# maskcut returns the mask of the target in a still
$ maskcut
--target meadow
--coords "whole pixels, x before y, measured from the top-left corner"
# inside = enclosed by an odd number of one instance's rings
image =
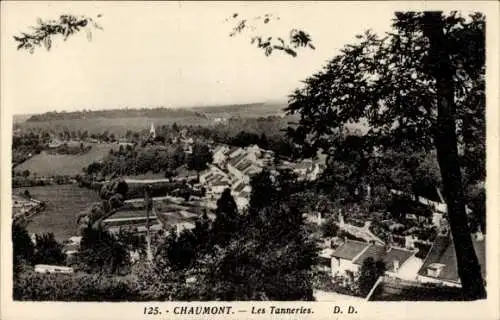
[[[39,176],[71,175],[81,174],[83,168],[88,166],[92,162],[97,161],[103,158],[108,154],[110,149],[117,148],[117,144],[107,144],[93,143],[91,150],[83,154],[74,155],[56,154],[50,154],[44,151],[39,154],[34,156],[18,166],[16,166],[15,171],[19,171],[29,170],[31,174],[35,173]]]
[[[97,193],[86,188],[79,188],[78,185],[72,184],[68,185],[55,185],[39,187],[17,188],[12,190],[13,194],[20,195],[27,189],[33,198],[45,202],[46,206],[45,210],[31,218],[31,222],[27,225],[29,233],[43,233],[52,232],[58,241],[63,241],[72,236],[76,235],[77,231],[76,219],[79,214],[90,208],[93,203],[99,200]]]

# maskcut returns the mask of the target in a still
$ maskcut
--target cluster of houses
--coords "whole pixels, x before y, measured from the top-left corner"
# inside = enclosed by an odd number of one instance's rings
[[[332,277],[343,276],[352,279],[360,270],[363,263],[367,258],[371,258],[375,261],[383,261],[386,268],[382,283],[391,283],[393,290],[401,281],[407,288],[412,286],[416,288],[427,287],[431,285],[448,288],[457,288],[461,286],[457,268],[457,263],[454,245],[451,235],[445,223],[433,243],[424,258],[417,256],[418,250],[415,246],[416,238],[411,235],[406,235],[403,247],[387,244],[376,239],[368,239],[362,241],[346,239],[334,249],[328,247],[323,249],[319,255],[321,270],[330,272]],[[485,277],[485,237],[480,230],[472,235],[474,248],[480,264],[483,277]],[[376,286],[384,284],[377,283]]]
[[[204,186],[207,191],[207,197],[213,201],[217,200],[226,188],[231,189],[234,198],[240,210],[248,205],[251,190],[250,183],[250,178],[255,174],[260,172],[265,168],[271,166],[274,162],[275,155],[273,151],[263,149],[256,145],[252,145],[244,148],[238,147],[232,147],[225,145],[218,145],[213,150],[213,162],[206,171],[200,175],[200,183]],[[300,180],[315,180],[323,169],[323,165],[317,162],[310,160],[303,160],[302,162],[296,163],[288,162],[284,161],[280,164],[279,168],[287,168],[298,174]]]
[[[298,180],[307,180],[312,181],[316,180],[319,176],[325,169],[325,164],[320,160],[305,159],[297,163],[287,161],[283,161],[279,168],[286,169],[290,169],[298,175]]]

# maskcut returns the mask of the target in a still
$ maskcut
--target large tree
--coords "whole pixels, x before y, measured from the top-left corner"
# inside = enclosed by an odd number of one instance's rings
[[[36,235],[34,261],[35,264],[44,264],[63,265],[66,261],[66,256],[63,251],[63,245],[57,242],[55,238],[53,233],[46,233],[44,234]]]
[[[213,158],[212,154],[209,148],[206,144],[196,143],[193,147],[192,153],[189,157],[187,165],[188,165],[188,169],[197,171],[198,175],[200,171],[207,169],[209,164],[212,162]]]
[[[403,150],[409,148],[414,151],[436,150],[446,202],[448,207],[448,217],[455,246],[459,272],[465,299],[485,298],[485,291],[480,269],[468,229],[458,146],[464,146],[464,153],[473,151],[479,154],[476,165],[483,168],[475,177],[484,179],[484,147],[476,147],[484,144],[484,112],[485,108],[484,89],[484,35],[485,18],[478,13],[465,18],[454,12],[446,16],[440,12],[396,13],[392,32],[381,38],[369,31],[359,36],[356,44],[348,45],[319,72],[304,81],[305,85],[291,95],[287,112],[300,115],[298,126],[290,130],[295,141],[318,148],[328,149],[343,137],[345,127],[350,123],[365,123],[369,129],[363,136],[371,142],[367,144],[367,152],[373,152],[377,149]]]
[[[22,265],[31,265],[33,261],[35,249],[34,245],[26,228],[26,223],[18,219],[13,221],[12,226],[13,257],[13,263],[14,277],[22,270]]]

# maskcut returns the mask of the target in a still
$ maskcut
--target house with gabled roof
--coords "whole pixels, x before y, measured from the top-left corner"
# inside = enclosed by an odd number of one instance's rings
[[[386,275],[398,278],[410,280],[415,280],[417,276],[417,273],[423,262],[422,260],[415,257],[417,250],[408,250],[408,249],[390,246],[390,247],[373,244],[357,257],[353,263],[356,265],[361,266],[366,259],[371,258],[375,261],[383,261],[386,267]]]
[[[239,147],[233,147],[235,146],[231,147],[229,151],[228,152],[228,157],[231,159],[243,153],[244,153],[244,149]]]
[[[441,235],[437,237],[426,257],[422,266],[418,272],[418,281],[422,283],[433,283],[447,286],[460,287],[461,285],[458,273],[457,262],[454,244],[450,234],[446,235]],[[481,269],[483,279],[485,279],[486,267],[486,246],[484,236],[479,232],[473,236],[473,244]]]
[[[416,279],[417,273],[422,264],[422,260],[415,257],[417,251],[391,246],[386,246],[378,244],[346,239],[344,243],[337,248],[332,254],[332,275],[349,273],[353,274],[359,272],[361,266],[366,259],[371,258],[375,261],[384,261],[386,268],[386,275],[398,278],[411,280]]]
[[[213,163],[218,164],[223,164],[226,160],[227,154],[229,151],[230,150],[228,146],[224,145],[220,145],[216,147],[213,152]]]
[[[355,273],[359,268],[354,264],[355,259],[367,249],[370,245],[370,243],[346,239],[344,243],[339,246],[331,255],[332,263],[332,274],[334,275],[338,273],[345,273],[348,271]]]

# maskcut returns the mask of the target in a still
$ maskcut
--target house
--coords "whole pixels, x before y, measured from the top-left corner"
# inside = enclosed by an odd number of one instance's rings
[[[456,256],[454,243],[450,235],[439,235],[433,244],[418,273],[418,281],[422,283],[433,283],[446,286],[459,287],[461,286],[458,273]],[[486,246],[483,234],[479,232],[473,235],[473,244],[481,269],[482,276],[485,280],[485,274],[486,262],[485,258],[486,252]]]
[[[214,124],[226,124],[228,121],[228,119],[224,117],[217,117],[213,119]]]
[[[249,205],[249,198],[250,194],[246,191],[242,191],[241,193],[235,195],[235,201],[239,210],[241,210],[245,208]]]
[[[249,180],[249,177],[246,175],[236,167],[236,164],[239,163],[240,157],[241,155],[236,158],[229,161],[227,165],[228,172],[234,176],[235,176],[237,180],[245,180],[248,184]],[[237,160],[239,161],[235,161],[235,159]]]
[[[429,199],[425,197],[420,196],[416,197],[416,196],[405,193],[399,190],[391,189],[390,192],[394,195],[404,196],[409,197],[420,204],[426,206],[431,212],[430,220],[432,224],[439,228],[446,216],[447,210],[447,206],[441,194],[440,189],[436,188],[437,199]],[[466,205],[466,213],[471,215],[472,210]]]
[[[194,142],[193,138],[190,137],[188,138],[181,139],[181,142],[183,149],[186,154],[191,154],[193,151],[193,146]]]
[[[225,189],[229,188],[230,186],[229,182],[222,180],[218,180],[208,186],[207,191],[207,195],[214,199],[218,199],[221,196]]]
[[[325,271],[331,271],[333,259],[332,260],[332,255],[334,251],[333,249],[329,248],[325,248],[321,250],[321,251],[318,255],[318,266],[320,270]]]
[[[231,159],[235,157],[244,153],[244,149],[243,148],[235,147],[231,147],[228,154],[228,157]]]
[[[309,180],[311,181],[316,180],[325,167],[321,164],[310,159],[306,159],[298,163],[290,163],[286,162],[280,167],[293,169],[291,170],[298,175],[300,180]]]
[[[416,280],[418,272],[423,263],[422,259],[415,258],[416,250],[409,250],[404,248],[389,246],[390,247],[373,244],[369,247],[356,258],[354,262],[355,265],[361,266],[367,258],[371,258],[375,261],[381,260],[385,263],[386,269],[385,274],[388,276],[401,279],[412,280]]]
[[[240,180],[240,181],[234,184],[232,189],[235,193],[239,193],[245,190],[245,191],[249,192],[251,188],[250,185],[249,185],[242,180]]]
[[[433,213],[432,209],[428,206],[417,201],[404,194],[403,195],[395,194],[392,198],[390,212],[391,210],[392,214],[409,221],[416,221],[420,223],[424,223],[428,224],[432,223],[433,217]]]
[[[217,146],[213,151],[213,163],[222,165],[225,161],[227,156],[227,154],[229,151],[229,147],[224,145],[220,145],[222,146]]]
[[[308,172],[310,171],[313,164],[311,160],[307,159],[293,165],[292,168],[293,172],[294,172],[300,176],[298,177],[305,179]]]
[[[49,148],[56,148],[62,145],[64,143],[58,139],[51,139],[48,145]]]
[[[49,273],[72,273],[74,272],[73,268],[69,267],[62,266],[48,265],[39,264],[34,266],[36,267],[34,268],[35,272],[40,273],[48,274]]]
[[[209,165],[209,169],[200,174],[200,183],[207,186],[208,185],[215,181],[218,177],[224,177],[228,182],[229,180],[227,174],[215,165]]]
[[[247,158],[250,160],[255,162],[256,161],[261,157],[262,157],[262,150],[259,146],[255,145],[251,145],[246,148]]]
[[[308,174],[307,177],[308,180],[313,181],[317,179],[322,172],[323,172],[324,168],[321,164],[315,163],[314,163],[312,168]]]
[[[195,224],[191,222],[180,222],[175,225],[176,232],[178,236],[179,236],[182,231],[187,230],[191,230],[195,228]]]
[[[332,275],[339,273],[343,273],[350,272],[354,273],[358,271],[358,266],[355,265],[354,262],[358,256],[366,250],[370,245],[370,243],[346,239],[344,243],[337,248],[331,255],[331,269]]]
[[[386,275],[402,279],[416,279],[416,275],[422,264],[421,260],[415,257],[416,251],[397,247],[374,244],[351,240],[346,239],[344,243],[332,253],[332,275],[347,273],[357,273],[365,260],[371,258],[376,261],[384,261],[386,268]]]

